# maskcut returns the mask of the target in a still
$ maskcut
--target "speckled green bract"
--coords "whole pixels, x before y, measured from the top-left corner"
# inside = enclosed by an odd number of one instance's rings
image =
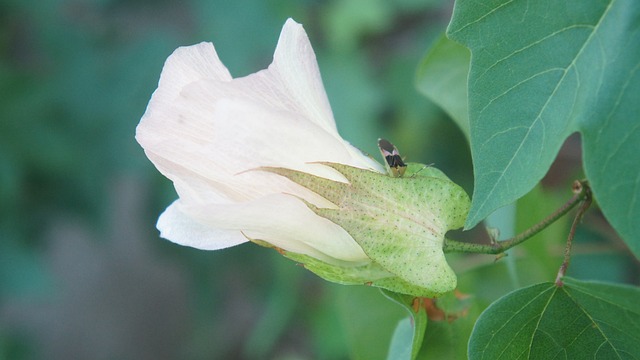
[[[365,285],[374,286],[400,293],[415,296],[428,296],[423,288],[413,285],[401,279],[383,268],[378,264],[374,262],[369,262],[358,264],[337,261],[333,263],[328,263],[317,259],[307,255],[295,253],[278,249],[279,252],[286,257],[300,264],[305,268],[313,272],[325,280],[345,285]],[[262,246],[274,248],[273,246],[265,242],[257,240],[251,240]]]
[[[387,175],[339,164],[323,163],[343,174],[350,183],[336,182],[301,172],[279,168],[264,169],[279,174],[317,193],[336,205],[337,209],[318,208],[308,203],[313,211],[343,227],[355,240],[374,263],[394,275],[384,278],[367,279],[372,285],[411,295],[434,297],[453,290],[456,286],[456,276],[447,263],[442,249],[445,232],[462,227],[469,209],[470,201],[464,190],[450,180],[439,170],[419,164],[410,164],[404,177],[394,178]]]

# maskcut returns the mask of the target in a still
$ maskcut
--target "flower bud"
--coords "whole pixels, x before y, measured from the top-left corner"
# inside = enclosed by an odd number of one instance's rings
[[[371,171],[333,163],[322,163],[344,174],[349,183],[334,181],[298,171],[281,168],[264,168],[264,170],[284,176],[327,199],[335,208],[319,207],[306,202],[315,213],[330,220],[345,229],[361,247],[373,263],[362,266],[343,266],[338,268],[298,258],[306,267],[323,277],[336,282],[360,282],[411,295],[434,297],[453,290],[456,286],[456,276],[446,261],[443,251],[444,234],[449,230],[462,227],[469,209],[469,199],[464,190],[450,180],[440,171],[432,167],[426,168],[418,164],[411,164],[406,177],[393,177]],[[297,256],[284,253],[292,259]],[[416,173],[417,167],[424,170]]]

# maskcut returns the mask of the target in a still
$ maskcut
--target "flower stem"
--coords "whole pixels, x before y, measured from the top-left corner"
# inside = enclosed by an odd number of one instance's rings
[[[575,232],[578,224],[581,220],[584,214],[591,204],[592,198],[590,189],[587,185],[585,188],[585,197],[583,200],[573,221],[567,240],[564,253],[564,258],[563,262],[560,267],[556,278],[555,283],[557,287],[563,286],[562,278],[565,274],[568,268],[570,259],[570,254],[572,245],[572,241],[575,235]]]
[[[587,180],[576,180],[573,185],[574,196],[561,207],[540,222],[515,237],[500,241],[495,241],[490,245],[461,242],[449,239],[445,239],[443,249],[445,253],[450,252],[483,253],[484,254],[500,254],[509,249],[529,239],[550,225],[568,212],[581,202],[590,204],[591,200],[591,192]],[[583,204],[584,210],[581,206],[580,218],[586,209]],[[576,231],[573,226],[572,232]]]

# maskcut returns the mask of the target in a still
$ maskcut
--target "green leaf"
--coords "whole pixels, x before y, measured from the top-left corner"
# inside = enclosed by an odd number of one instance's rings
[[[640,352],[640,309],[638,305],[640,298],[640,289],[631,286],[594,282],[586,282],[564,277],[564,286],[558,287],[553,283],[544,283],[517,290],[503,297],[486,309],[478,319],[469,341],[469,359],[549,359],[554,358],[577,359],[625,359],[636,358]]]
[[[392,339],[387,359],[399,360],[404,359],[415,359],[420,351],[426,330],[428,320],[426,310],[422,303],[423,299],[382,290],[383,293],[386,297],[400,305],[408,312],[411,318],[406,318],[398,323]]]
[[[463,46],[449,39],[443,35],[431,48],[418,67],[416,83],[418,90],[442,108],[458,125],[468,139],[470,135],[467,100],[467,79],[469,70],[470,56],[469,50]]]
[[[640,2],[631,0],[585,1],[581,0],[532,2],[495,0],[484,2],[456,2],[453,18],[448,29],[448,36],[468,47],[472,52],[469,76],[469,109],[471,144],[475,175],[475,187],[472,205],[465,227],[469,229],[496,209],[512,202],[529,191],[545,174],[567,136],[579,130],[583,137],[584,167],[594,193],[606,217],[636,254],[640,256],[640,186],[640,162],[636,159],[640,150],[640,125],[638,121],[640,84]]]

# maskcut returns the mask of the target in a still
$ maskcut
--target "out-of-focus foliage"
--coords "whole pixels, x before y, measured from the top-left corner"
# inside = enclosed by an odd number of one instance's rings
[[[467,99],[467,81],[469,69],[470,54],[467,48],[449,39],[443,34],[420,63],[417,74],[417,86],[420,91],[440,106],[456,123],[468,139],[470,134]],[[448,89],[442,92],[441,89]]]
[[[352,287],[336,289],[270,251],[249,245],[217,252],[204,252],[177,246],[159,238],[154,226],[157,216],[175,196],[170,183],[151,166],[132,136],[158,79],[164,60],[176,47],[211,40],[234,76],[246,75],[268,65],[282,25],[288,16],[303,24],[311,38],[341,133],[351,142],[374,155],[378,136],[393,139],[413,161],[436,162],[456,180],[469,185],[469,160],[462,138],[439,110],[419,96],[413,86],[414,69],[427,45],[445,28],[451,5],[438,1],[260,1],[116,1],[27,0],[0,2],[0,273],[0,358],[23,359],[102,358],[178,358],[207,359],[284,357],[297,358],[348,358],[376,348],[362,342],[367,338],[381,347],[372,353],[385,355],[393,329],[403,313],[373,289],[366,291]],[[358,338],[363,318],[380,325],[381,334]],[[446,150],[439,129],[452,133],[461,146]],[[340,307],[362,309],[361,317]]]
[[[133,138],[135,128],[156,85],[165,59],[178,46],[211,40],[234,76],[242,76],[268,66],[282,25],[288,16],[303,24],[312,41],[341,135],[370,154],[377,154],[376,139],[384,136],[395,143],[409,162],[433,163],[470,193],[473,180],[465,136],[443,112],[423,98],[414,87],[415,70],[428,46],[444,31],[453,4],[439,0],[248,1],[196,0],[181,1],[63,0],[8,0],[0,4],[0,359],[138,358],[171,359],[287,358],[292,359],[383,359],[387,355],[394,328],[406,313],[373,288],[337,286],[323,281],[274,252],[250,244],[213,253],[177,246],[159,238],[154,226],[157,216],[176,196],[169,181],[155,170]],[[474,320],[488,304],[517,287],[549,280],[557,265],[567,224],[560,224],[550,235],[534,241],[494,265],[488,256],[449,256],[459,276],[459,290],[466,298],[440,299],[438,305],[459,316],[454,322],[429,320],[421,356],[463,357]],[[577,278],[596,269],[608,280],[633,282],[634,264],[623,251],[609,250],[607,257],[595,256],[610,240],[610,229],[599,225],[597,215],[587,216],[576,246],[577,254],[570,275]],[[517,202],[517,225],[530,226],[548,211],[530,204],[560,205],[565,195],[541,191]],[[550,173],[550,178],[566,188],[567,182]],[[482,240],[482,230],[470,234]],[[536,259],[522,260],[525,254]]]

